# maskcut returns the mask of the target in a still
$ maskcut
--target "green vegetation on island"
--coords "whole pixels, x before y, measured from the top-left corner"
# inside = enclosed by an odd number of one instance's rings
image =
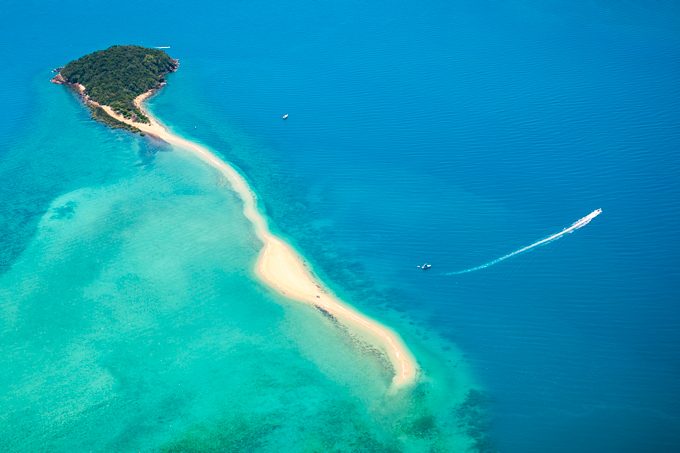
[[[84,56],[69,63],[59,70],[59,75],[53,79],[56,83],[79,84],[84,85],[86,98],[99,104],[109,106],[116,112],[134,121],[148,123],[148,119],[133,102],[136,97],[152,89],[160,87],[165,81],[165,75],[178,69],[178,61],[173,59],[162,50],[130,45],[126,46],[117,45]],[[114,127],[120,127],[125,124],[110,117],[99,107],[91,105],[94,117]],[[125,125],[127,129],[135,129]]]

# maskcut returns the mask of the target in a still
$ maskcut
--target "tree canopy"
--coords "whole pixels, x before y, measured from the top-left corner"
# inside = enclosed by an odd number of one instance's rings
[[[165,75],[177,69],[178,61],[173,59],[162,50],[129,45],[125,46],[117,45],[84,56],[67,64],[60,72],[63,78],[68,82],[74,84],[82,84],[86,89],[86,93],[90,99],[100,104],[108,105],[115,111],[126,117],[137,121],[148,122],[148,118],[134,105],[133,100],[138,96],[149,90],[157,87],[164,82]]]

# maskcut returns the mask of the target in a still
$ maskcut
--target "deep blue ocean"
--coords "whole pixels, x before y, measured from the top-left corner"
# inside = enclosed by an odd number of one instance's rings
[[[273,225],[306,255],[331,285],[369,314],[386,305],[423,332],[446,337],[459,347],[489,396],[490,436],[497,450],[507,452],[679,451],[680,447],[680,143],[680,4],[672,1],[461,1],[333,2],[322,0],[291,2],[245,1],[72,3],[3,1],[0,7],[0,102],[0,160],[39,116],[34,98],[36,86],[49,80],[49,70],[83,54],[115,44],[166,46],[182,65],[151,108],[177,131],[211,145],[242,170],[262,200]],[[0,273],[9,268],[49,203],[73,181],[62,181],[35,194],[35,209],[12,209],[0,229],[16,246],[1,256]],[[456,276],[441,275],[484,263],[561,230],[598,207],[604,213],[586,227],[558,241],[477,272]],[[426,260],[434,266],[427,274],[415,268]],[[13,181],[0,182],[10,194]]]

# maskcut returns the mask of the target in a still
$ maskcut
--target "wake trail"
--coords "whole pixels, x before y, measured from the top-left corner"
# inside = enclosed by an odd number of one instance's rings
[[[442,275],[458,275],[485,269],[517,255],[527,252],[534,248],[544,245],[561,238],[565,235],[568,234],[585,226],[589,223],[596,217],[602,213],[602,209],[597,209],[575,222],[570,226],[557,233],[553,234],[530,245],[521,248],[501,257],[488,262],[481,265],[459,271],[445,273]]]

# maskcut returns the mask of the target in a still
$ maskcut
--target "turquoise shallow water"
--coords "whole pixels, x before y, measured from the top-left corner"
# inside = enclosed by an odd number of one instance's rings
[[[73,136],[50,129],[35,132],[25,144],[18,146],[16,160],[27,165],[26,153],[35,148],[34,140],[49,142],[49,151],[40,160],[53,159],[64,172],[86,172],[91,176],[49,202],[24,250],[0,279],[3,360],[1,441],[4,451],[42,450],[223,450],[307,451],[363,448],[385,450],[421,449],[428,445],[444,450],[471,444],[464,425],[454,413],[474,413],[476,406],[464,402],[471,385],[461,373],[455,382],[424,383],[412,392],[391,395],[386,392],[392,375],[381,359],[314,309],[285,301],[257,283],[251,272],[259,245],[241,211],[240,202],[217,173],[194,159],[190,154],[144,139],[110,131],[88,119],[77,99],[59,86],[37,89],[43,124],[53,124],[54,118],[71,118]],[[48,192],[55,173],[33,168],[33,192]],[[89,159],[60,161],[57,155],[89,148]],[[103,164],[95,173],[91,161],[97,154]],[[447,400],[432,396],[446,391]]]
[[[354,438],[417,451],[446,437],[465,443],[460,428],[473,433],[477,446],[509,451],[676,451],[680,442],[680,326],[677,228],[680,208],[678,193],[680,12],[675,2],[555,2],[401,1],[388,6],[361,2],[222,2],[97,5],[4,3],[3,17],[12,17],[0,33],[1,76],[18,83],[0,85],[1,263],[3,299],[3,347],[10,352],[2,400],[12,427],[52,420],[28,440],[50,439],[57,448],[105,436],[105,447],[196,446],[264,437],[272,449],[289,439],[316,448],[296,419],[319,421],[311,430],[323,447],[347,449]],[[172,128],[213,148],[239,167],[259,194],[274,227],[300,249],[338,293],[403,334],[433,378],[417,395],[419,408],[381,398],[385,375],[368,355],[359,361],[340,335],[314,346],[332,332],[317,315],[288,305],[257,285],[249,273],[255,247],[233,199],[210,174],[162,146],[110,131],[90,121],[76,101],[45,82],[48,68],[115,42],[170,46],[183,65],[151,107]],[[445,279],[437,274],[483,263],[558,231],[599,206],[605,210],[592,224],[559,241],[480,272]],[[273,359],[282,350],[290,367],[279,379],[292,387],[242,382],[263,372],[257,365]],[[216,383],[205,378],[211,360],[223,356],[247,365],[233,377],[219,361]],[[70,435],[68,422],[116,425],[106,434]],[[312,378],[299,405],[287,407],[286,392],[301,386],[300,373]],[[260,392],[270,399],[263,412],[231,404]],[[90,364],[70,377],[87,391],[77,402],[61,370],[75,370],[74,363]],[[116,281],[126,288],[119,313],[105,313]],[[29,342],[48,317],[71,322]],[[485,390],[456,410],[454,400],[470,386]],[[199,311],[182,305],[195,289],[206,305]],[[161,412],[172,414],[136,433],[131,428]],[[56,411],[70,400],[94,412]],[[415,264],[431,260],[437,273],[415,273]],[[208,241],[193,252],[180,246],[200,237]],[[138,283],[123,278],[130,265],[141,271]],[[180,359],[181,348],[165,342],[191,344],[190,359]],[[181,256],[187,268],[169,266],[165,256]],[[358,376],[336,365],[357,360]],[[160,311],[151,314],[138,305],[145,298]],[[240,299],[252,308],[228,316]],[[39,358],[34,372],[24,354]],[[223,325],[219,335],[195,338]],[[101,324],[109,327],[108,337],[96,332]],[[115,403],[140,409],[130,414]],[[11,433],[15,449],[21,430]],[[208,404],[202,389],[216,397]],[[267,338],[260,350],[254,338]],[[161,403],[171,393],[178,401]]]

